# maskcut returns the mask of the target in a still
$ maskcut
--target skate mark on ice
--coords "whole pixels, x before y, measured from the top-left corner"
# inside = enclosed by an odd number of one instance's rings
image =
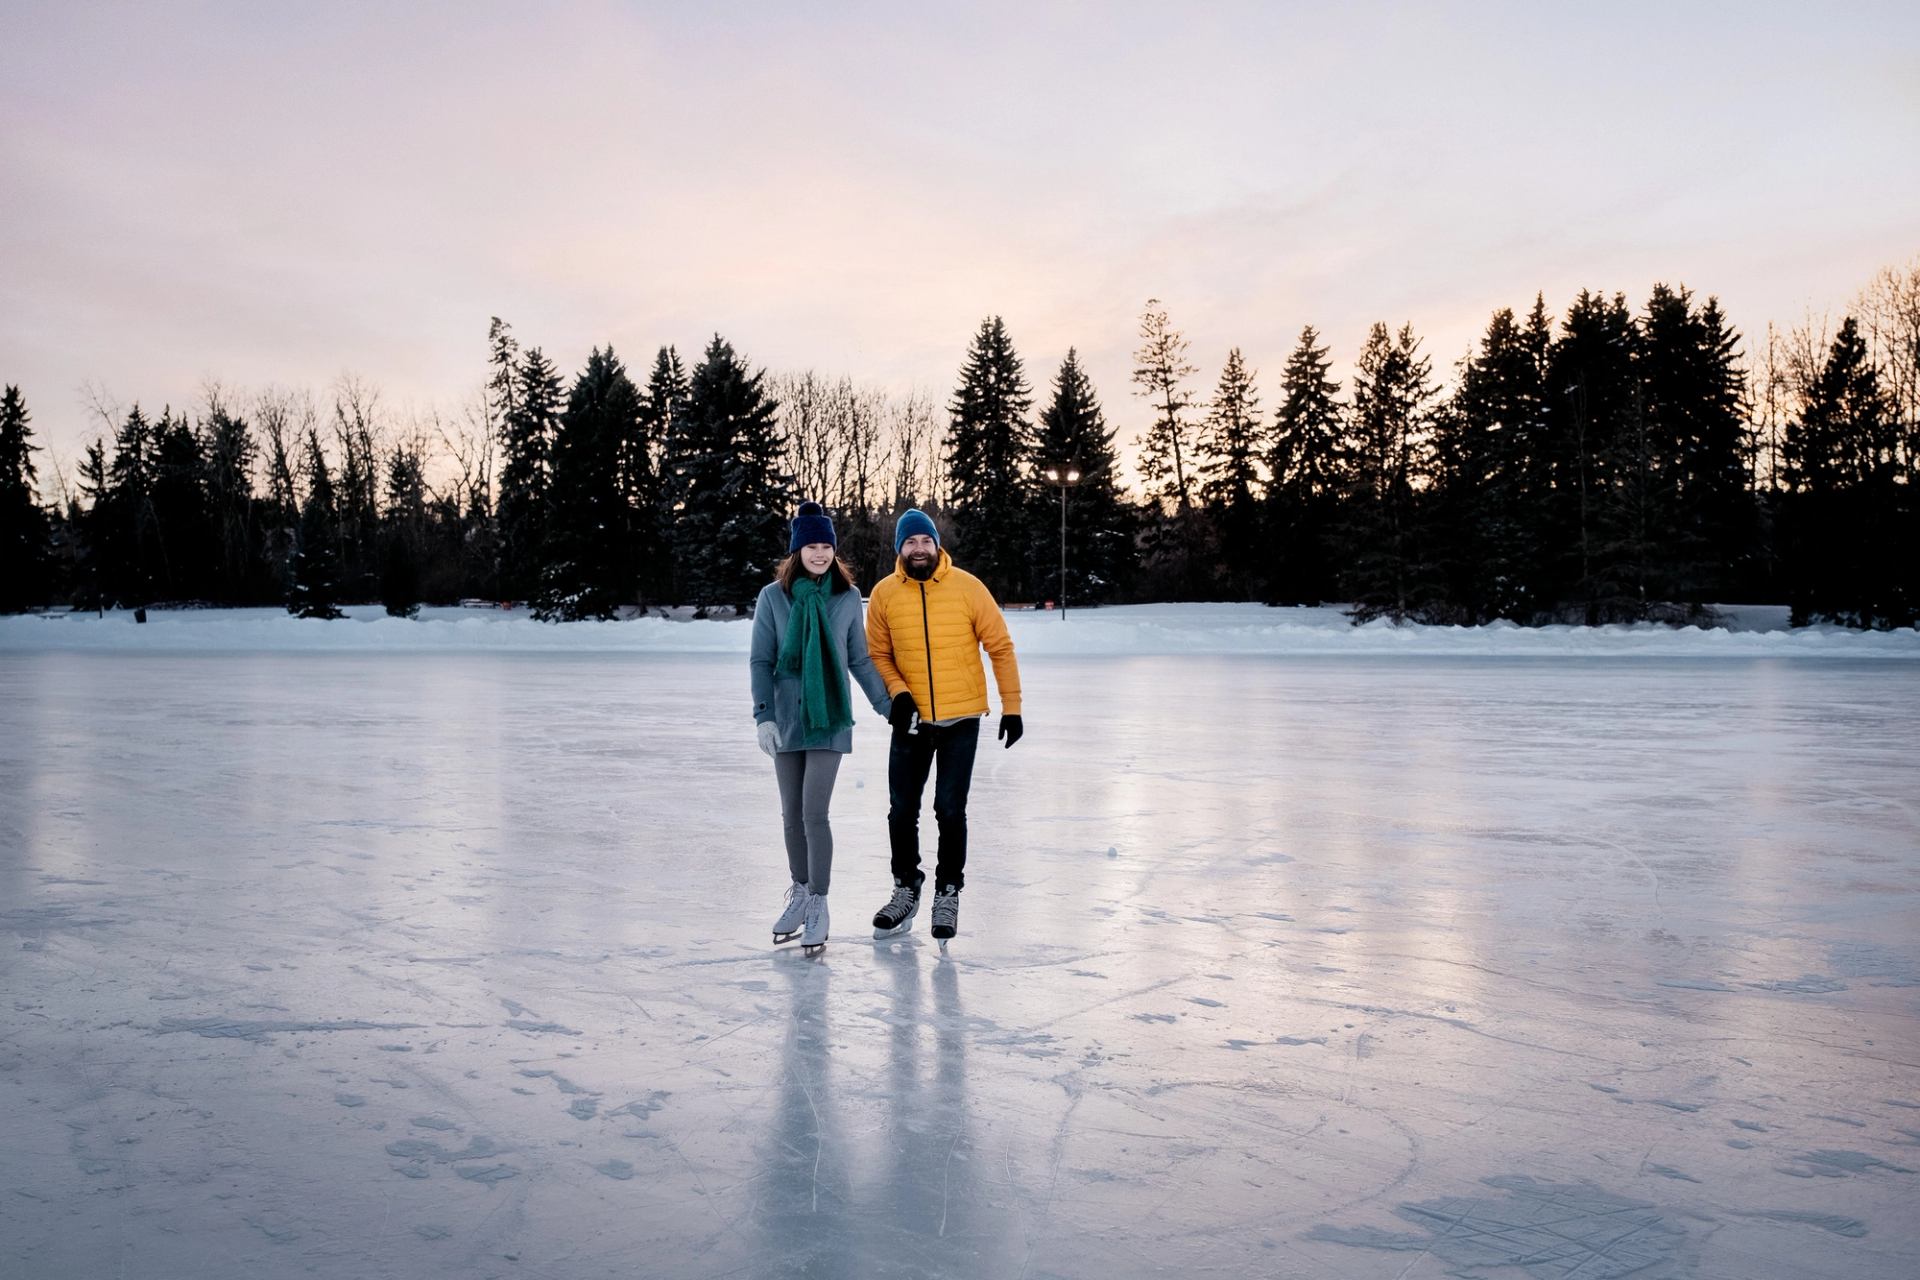
[[[268,1036],[283,1033],[305,1033],[383,1030],[421,1029],[423,1024],[370,1022],[354,1020],[329,1022],[315,1021],[241,1020],[216,1016],[199,1018],[167,1018],[154,1030],[155,1034],[193,1033],[208,1038],[233,1038],[265,1043]]]
[[[1834,978],[1812,974],[1807,974],[1796,979],[1746,983],[1746,986],[1753,989],[1786,994],[1828,994],[1847,990],[1847,984]]]
[[[1647,1171],[1662,1177],[1697,1184],[1701,1184],[1701,1179],[1692,1176],[1671,1166],[1660,1164],[1650,1164],[1645,1166]]]
[[[412,1046],[401,1044],[384,1044],[376,1046],[376,1049],[382,1052],[395,1053],[409,1053],[413,1051]]]
[[[1539,1280],[1613,1280],[1631,1275],[1647,1277],[1684,1275],[1680,1248],[1687,1234],[1650,1203],[1628,1199],[1586,1184],[1553,1184],[1518,1175],[1485,1178],[1482,1184],[1506,1193],[1504,1197],[1453,1197],[1399,1205],[1394,1213],[1426,1234],[1319,1224],[1304,1234],[1307,1239],[1357,1247],[1432,1254],[1453,1269],[1513,1268]]]
[[[1329,1041],[1326,1036],[1303,1037],[1299,1036],[1279,1036],[1272,1042],[1277,1045],[1286,1046],[1326,1045]]]
[[[456,1168],[456,1173],[463,1179],[490,1185],[519,1176],[521,1170],[516,1167],[508,1165],[496,1165],[479,1168],[467,1167]]]
[[[1108,975],[1094,971],[1081,969],[1068,969],[1069,975],[1080,977],[1103,980],[1108,980]]]
[[[1920,1130],[1910,1129],[1902,1127],[1896,1127],[1895,1132],[1904,1136],[1899,1139],[1888,1139],[1892,1146],[1911,1146],[1920,1147]]]
[[[610,1178],[623,1181],[632,1179],[635,1175],[635,1168],[631,1163],[618,1159],[611,1159],[593,1167],[596,1171]]]
[[[1609,1095],[1619,1095],[1622,1091],[1618,1088],[1591,1082],[1589,1082],[1589,1087],[1594,1090]]]
[[[1138,1013],[1129,1015],[1131,1019],[1144,1022],[1173,1023],[1177,1021],[1177,1015],[1173,1014],[1153,1013]]]
[[[512,1029],[532,1034],[554,1034],[572,1037],[582,1036],[583,1032],[557,1023],[549,1022],[535,1022],[523,1019],[510,1019],[504,1025]]]
[[[511,999],[501,998],[499,1002],[510,1017],[518,1018],[529,1015],[539,1017],[533,1011]]]
[[[573,1102],[568,1108],[568,1112],[573,1118],[583,1121],[594,1118],[598,1110],[598,1102],[593,1098],[581,1098]]]
[[[275,1217],[248,1215],[242,1220],[266,1237],[275,1245],[284,1245],[300,1238],[300,1234],[296,1229]]]
[[[1225,1043],[1225,1047],[1234,1051],[1243,1051],[1262,1042],[1240,1039],[1228,1039]]]
[[[347,1108],[357,1108],[365,1105],[366,1100],[364,1096],[345,1093],[335,1093],[334,1099],[338,1105]]]
[[[1751,1132],[1768,1132],[1768,1126],[1758,1122],[1735,1118],[1731,1122],[1734,1127]]]
[[[1869,1231],[1868,1225],[1859,1219],[1830,1214],[1785,1210],[1772,1210],[1757,1212],[1744,1212],[1738,1216],[1782,1222],[1811,1225],[1833,1234],[1854,1238],[1865,1237]]]
[[[1660,987],[1708,992],[1731,993],[1738,989],[1719,981],[1703,979],[1664,979],[1656,981],[1655,985]]]
[[[1703,1104],[1681,1102],[1669,1099],[1644,1099],[1651,1104],[1684,1113],[1696,1113],[1702,1110]]]
[[[411,1118],[408,1123],[413,1127],[444,1132],[457,1130],[460,1126],[455,1122],[444,1117],[428,1115]]]
[[[1837,1115],[1811,1114],[1809,1118],[1837,1123],[1856,1128],[1864,1128],[1868,1127],[1866,1122],[1856,1119]]]
[[[1209,1008],[1222,1008],[1226,1007],[1224,1002],[1204,997],[1193,996],[1187,998],[1189,1002]]]
[[[1739,1150],[1750,1150],[1754,1149],[1754,1144],[1750,1141],[1742,1139],[1728,1139],[1725,1144],[1731,1148]]]
[[[1843,1177],[1880,1171],[1907,1174],[1913,1174],[1914,1170],[1885,1161],[1866,1153],[1841,1149],[1819,1149],[1796,1156],[1797,1165],[1779,1166],[1779,1171],[1797,1177]]]
[[[414,1233],[422,1239],[429,1241],[436,1241],[451,1238],[451,1230],[444,1226],[436,1224],[418,1224],[413,1229]]]

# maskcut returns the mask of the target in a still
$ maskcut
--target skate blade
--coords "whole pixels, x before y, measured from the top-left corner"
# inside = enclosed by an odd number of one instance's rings
[[[874,940],[883,940],[903,936],[910,932],[913,919],[909,919],[891,929],[874,928],[873,934]]]
[[[795,930],[785,933],[777,932],[773,933],[773,943],[777,945],[789,942],[801,936],[802,930]]]
[[[812,944],[803,944],[803,954],[809,957],[816,957],[822,954],[826,948],[826,940],[821,942]]]

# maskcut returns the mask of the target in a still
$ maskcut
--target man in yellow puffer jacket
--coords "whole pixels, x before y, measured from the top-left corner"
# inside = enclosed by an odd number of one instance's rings
[[[873,919],[876,938],[906,933],[918,909],[923,881],[918,844],[919,814],[927,776],[937,762],[934,809],[939,832],[932,934],[942,941],[955,935],[967,848],[966,803],[982,718],[989,712],[981,649],[991,658],[1002,707],[998,735],[1010,748],[1023,734],[1019,677],[1012,640],[996,601],[981,580],[953,565],[932,519],[916,508],[901,515],[896,527],[897,570],[874,586],[868,603],[867,632],[870,655],[893,700],[889,717],[893,730],[889,767],[889,825],[894,893]]]

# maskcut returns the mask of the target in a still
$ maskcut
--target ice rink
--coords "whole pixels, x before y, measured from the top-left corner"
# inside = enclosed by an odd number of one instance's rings
[[[1141,1277],[1914,1277],[1920,1257],[1920,662],[1786,657],[1077,656],[1037,653],[1025,660],[1027,738],[1010,752],[981,740],[961,933],[944,956],[924,931],[876,945],[867,921],[886,895],[884,723],[864,718],[835,796],[834,940],[818,961],[768,943],[786,881],[771,766],[753,745],[743,660],[734,654],[6,652],[0,667],[0,1277]]]

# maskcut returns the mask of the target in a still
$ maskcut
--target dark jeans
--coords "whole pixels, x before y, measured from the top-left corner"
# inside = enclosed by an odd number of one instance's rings
[[[977,718],[944,728],[922,723],[916,733],[893,732],[889,763],[889,827],[893,878],[911,884],[920,877],[918,830],[921,804],[928,773],[938,762],[933,806],[939,834],[934,886],[963,886],[967,841],[966,805],[981,723]]]

